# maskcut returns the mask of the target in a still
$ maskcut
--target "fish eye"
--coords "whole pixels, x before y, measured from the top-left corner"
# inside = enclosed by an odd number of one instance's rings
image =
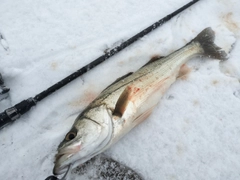
[[[77,134],[76,133],[76,132],[69,131],[71,132],[67,133],[66,138],[65,136],[65,140],[69,141],[75,138]]]

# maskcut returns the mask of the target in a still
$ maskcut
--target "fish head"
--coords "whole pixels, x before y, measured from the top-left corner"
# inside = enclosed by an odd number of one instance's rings
[[[70,131],[66,135],[64,139],[60,144],[58,148],[58,152],[55,157],[55,165],[53,170],[53,174],[57,175],[65,173],[71,164],[78,165],[83,163],[90,159],[94,156],[102,152],[109,143],[111,139],[113,129],[112,125],[111,110],[107,109],[105,105],[102,105],[91,109],[79,115],[76,119]]]

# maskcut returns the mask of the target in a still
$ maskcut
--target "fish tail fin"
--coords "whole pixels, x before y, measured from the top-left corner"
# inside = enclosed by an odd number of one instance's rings
[[[193,39],[194,42],[198,42],[202,48],[203,50],[203,55],[208,57],[221,60],[225,60],[228,59],[228,53],[227,53],[221,48],[217,46],[214,42],[215,38],[215,34],[213,30],[209,27],[208,27],[198,34],[197,37]]]

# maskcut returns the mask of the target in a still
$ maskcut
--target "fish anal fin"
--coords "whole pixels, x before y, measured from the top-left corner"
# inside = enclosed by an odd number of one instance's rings
[[[130,85],[131,86],[127,86],[120,96],[116,104],[115,108],[113,112],[113,116],[114,115],[121,117],[124,113],[125,112],[127,107],[130,102],[132,102],[133,104],[134,96],[139,92],[140,88],[135,87]]]
[[[183,80],[186,80],[188,76],[188,75],[191,71],[191,67],[190,69],[186,64],[183,64],[180,68],[177,78],[179,78]]]

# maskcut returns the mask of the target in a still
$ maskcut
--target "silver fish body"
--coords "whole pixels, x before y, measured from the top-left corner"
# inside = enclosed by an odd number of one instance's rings
[[[64,173],[69,165],[74,163],[75,166],[85,162],[94,156],[102,152],[108,148],[142,121],[148,117],[165,92],[175,81],[179,74],[181,67],[191,58],[199,56],[207,56],[209,57],[223,60],[227,58],[227,54],[214,44],[214,33],[211,28],[206,28],[194,39],[182,48],[167,56],[148,63],[137,71],[129,74],[119,79],[105,89],[100,94],[76,119],[71,129],[59,146],[54,168],[53,173],[56,174],[60,174]]]

